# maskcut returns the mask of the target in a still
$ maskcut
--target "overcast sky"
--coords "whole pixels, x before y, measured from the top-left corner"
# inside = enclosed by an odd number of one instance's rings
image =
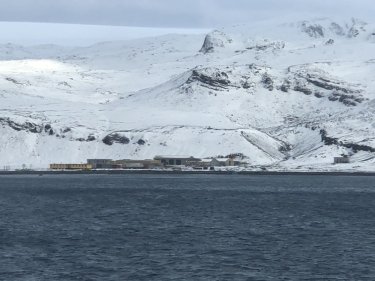
[[[0,21],[21,21],[44,22],[74,23],[89,24],[122,25],[134,26],[206,28],[216,27],[235,23],[239,23],[271,18],[275,16],[284,16],[290,14],[321,16],[337,15],[349,17],[354,16],[370,21],[375,13],[375,0],[0,0]]]

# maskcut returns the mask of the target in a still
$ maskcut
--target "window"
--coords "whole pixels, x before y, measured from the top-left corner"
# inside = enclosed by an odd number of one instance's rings
[[[182,161],[180,160],[176,160],[176,165],[182,165]]]

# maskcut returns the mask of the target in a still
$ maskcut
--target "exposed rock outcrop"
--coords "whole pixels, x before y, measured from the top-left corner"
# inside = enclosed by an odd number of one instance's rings
[[[366,32],[366,27],[367,23],[364,22],[356,19],[352,19],[352,24],[349,30],[348,29],[347,37],[352,38],[358,37],[360,34]]]
[[[204,42],[200,50],[200,52],[205,54],[215,52],[213,51],[217,48],[221,48],[225,47],[225,45],[230,43],[233,41],[224,33],[220,31],[216,30],[206,35]]]
[[[313,38],[321,38],[325,36],[324,29],[321,25],[307,22],[308,21],[305,21],[301,23],[301,30],[308,35]]]
[[[332,77],[327,73],[319,69],[302,67],[294,71],[292,69],[293,76],[292,78],[294,86],[293,85],[293,90],[299,92],[309,95],[314,94],[314,96],[318,98],[322,98],[326,97],[331,101],[337,101],[342,103],[347,106],[355,106],[365,101],[365,99],[362,94],[363,90],[359,85],[350,84],[339,80]]]
[[[353,143],[348,143],[340,141],[339,140],[338,138],[329,137],[327,131],[323,129],[321,129],[320,132],[321,138],[325,145],[335,145],[343,147],[350,149],[355,153],[362,151],[367,152],[375,152],[375,148],[365,145]]]
[[[102,139],[102,142],[107,145],[113,145],[114,143],[125,144],[129,144],[130,141],[129,138],[128,138],[120,133],[112,133],[106,136]]]
[[[0,118],[0,124],[3,125],[8,126],[14,130],[19,131],[24,131],[32,133],[42,133],[44,129],[44,126],[30,122],[18,123],[14,121],[9,118]]]
[[[231,83],[229,79],[228,74],[218,69],[213,69],[208,68],[204,69],[197,69],[193,70],[191,75],[187,81],[188,85],[194,82],[197,82],[202,86],[215,90],[220,90],[227,89],[228,87]]]
[[[274,89],[274,82],[272,78],[268,73],[264,73],[262,76],[262,83],[264,87],[265,88],[269,90],[269,91],[273,91]]]
[[[96,140],[96,137],[93,135],[89,135],[86,140],[87,142],[91,142]]]
[[[269,50],[273,51],[280,50],[285,48],[285,42],[281,41],[268,42],[268,40],[265,41],[261,43],[257,43],[256,45],[247,47],[246,49],[248,50],[263,51]]]

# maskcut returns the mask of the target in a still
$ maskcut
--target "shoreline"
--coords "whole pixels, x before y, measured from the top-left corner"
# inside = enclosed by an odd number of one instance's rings
[[[17,171],[0,171],[0,176],[34,175],[38,176],[51,175],[133,175],[197,175],[237,175],[260,176],[273,176],[278,175],[305,176],[307,175],[314,176],[375,176],[375,172],[371,172],[355,171],[351,172],[345,171],[310,171],[270,171],[180,171],[158,170],[101,170],[79,171],[49,171],[27,170],[19,170]]]

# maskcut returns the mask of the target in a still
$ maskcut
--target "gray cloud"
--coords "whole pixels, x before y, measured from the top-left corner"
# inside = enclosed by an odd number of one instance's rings
[[[375,12],[374,0],[0,0],[1,7],[0,12],[0,20],[5,21],[59,22],[70,23],[142,26],[175,27],[212,27],[271,18],[278,16],[286,16],[290,14],[329,16],[334,15],[349,17],[357,17],[370,20]]]

